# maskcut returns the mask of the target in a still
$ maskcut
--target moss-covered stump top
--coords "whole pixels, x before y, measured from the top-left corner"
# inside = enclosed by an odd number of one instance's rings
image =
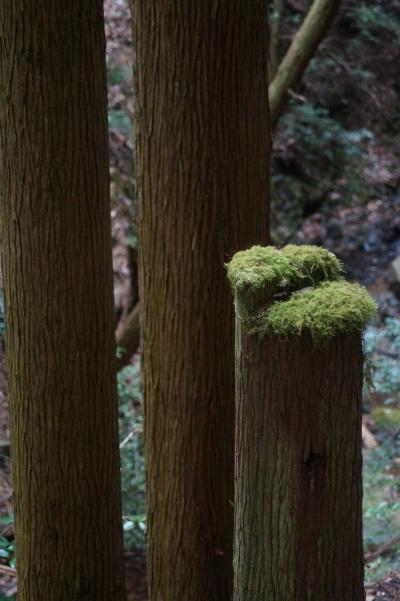
[[[309,331],[315,341],[321,342],[331,338],[340,333],[362,330],[365,324],[375,313],[376,305],[365,288],[356,284],[350,284],[344,281],[342,266],[333,253],[319,247],[289,245],[281,250],[271,247],[255,247],[235,254],[228,266],[228,277],[236,295],[238,312],[247,327],[264,335],[273,333],[283,339]]]
[[[265,304],[273,295],[300,289],[309,286],[313,286],[323,281],[340,279],[343,275],[342,265],[333,253],[319,247],[307,245],[301,246],[289,245],[280,250],[272,246],[266,247],[255,246],[247,250],[236,253],[228,265],[228,277],[234,290],[241,295],[248,311],[253,311]]]
[[[325,282],[314,288],[293,293],[289,299],[285,301],[273,302],[260,321],[259,326],[260,333],[273,333],[282,338],[286,338],[292,335],[299,335],[305,330],[309,330],[315,342],[329,339],[340,333],[362,330],[367,321],[375,314],[376,307],[374,302],[365,288],[357,284],[341,281],[339,282]]]

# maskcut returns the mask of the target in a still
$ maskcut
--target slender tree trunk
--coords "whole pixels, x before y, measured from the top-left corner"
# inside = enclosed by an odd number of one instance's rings
[[[235,513],[235,601],[364,601],[363,578],[362,513],[361,397],[363,370],[361,338],[359,333],[337,336],[323,349],[315,349],[308,333],[285,342],[280,342],[274,335],[263,338],[248,333],[238,320],[237,361],[236,474]]]
[[[152,601],[226,601],[231,598],[232,580],[234,400],[234,359],[233,314],[223,266],[234,251],[268,239],[269,165],[269,142],[267,96],[267,3],[263,0],[205,0],[196,3],[179,0],[133,0],[136,94],[135,117],[138,179],[140,196],[140,282],[146,427],[149,585]]]
[[[1,247],[6,303],[6,345],[8,362],[19,601],[123,601],[124,595],[116,394],[108,172],[105,49],[102,1],[14,0],[0,4],[0,158],[1,178],[0,191]]]
[[[296,34],[273,79],[269,86],[270,117],[272,126],[276,123],[283,111],[288,92],[301,78],[309,62],[314,55],[320,43],[324,37],[340,6],[341,0],[314,0],[312,5],[302,25]]]
[[[279,61],[279,43],[282,21],[284,4],[284,0],[273,0],[272,6],[273,10],[273,13],[269,29],[270,33],[269,38],[269,66],[270,64],[269,73],[270,82],[273,78],[277,69]]]
[[[117,371],[128,365],[128,364],[133,354],[136,353],[139,347],[140,337],[140,305],[138,302],[123,322],[117,329],[116,335],[117,353]]]

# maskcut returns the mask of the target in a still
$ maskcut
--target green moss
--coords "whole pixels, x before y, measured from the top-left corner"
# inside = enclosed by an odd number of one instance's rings
[[[235,290],[240,292],[249,288],[257,290],[262,288],[267,284],[277,284],[281,279],[290,275],[288,261],[282,257],[282,253],[273,247],[268,247],[254,246],[248,250],[237,252],[233,257],[228,265],[228,278],[232,286]]]
[[[262,334],[273,333],[282,338],[287,338],[294,335],[300,335],[303,331],[308,330],[316,342],[329,339],[340,333],[355,331],[361,331],[366,323],[376,313],[376,305],[366,289],[357,284],[353,284],[343,281],[337,282],[325,282],[315,288],[296,292],[287,300],[274,302],[266,312],[261,316],[257,329]]]
[[[387,432],[392,434],[400,431],[400,409],[395,407],[384,407],[380,406],[373,409],[372,416],[376,422],[378,426]]]
[[[342,265],[334,254],[322,248],[308,245],[300,246],[289,245],[280,250],[270,246],[266,247],[255,246],[245,251],[241,251],[235,254],[228,266],[228,277],[235,292],[240,295],[241,301],[249,313],[264,305],[275,294],[287,292],[314,285],[327,280],[339,280],[342,276]]]
[[[342,265],[335,255],[320,247],[288,245],[281,250],[271,247],[263,247],[255,246],[248,250],[237,253],[228,265],[228,277],[236,295],[237,312],[249,329],[264,334],[273,333],[282,338],[301,334],[305,329],[309,331],[315,341],[328,339],[341,332],[361,330],[376,311],[375,303],[363,287],[346,283],[343,278]]]
[[[308,280],[306,285],[312,285],[324,281],[332,281],[340,279],[343,275],[343,266],[336,256],[331,252],[321,247],[309,245],[288,245],[281,250],[283,254],[294,266],[295,264]]]

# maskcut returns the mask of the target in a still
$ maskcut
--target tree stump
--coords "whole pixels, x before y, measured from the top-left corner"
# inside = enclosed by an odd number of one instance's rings
[[[362,511],[361,399],[363,375],[363,360],[361,330],[365,322],[375,312],[375,305],[364,288],[341,281],[341,265],[332,254],[319,248],[290,246],[282,250],[256,247],[235,255],[230,264],[228,273],[236,295],[237,328],[236,351],[236,415],[234,601],[362,601],[364,597],[363,574]],[[306,289],[295,292],[298,286]]]

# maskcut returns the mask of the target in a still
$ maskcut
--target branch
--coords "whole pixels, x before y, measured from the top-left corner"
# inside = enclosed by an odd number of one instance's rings
[[[277,122],[282,112],[289,91],[298,81],[302,76],[307,66],[325,35],[339,7],[341,0],[314,0],[310,9],[300,28],[296,34],[287,52],[279,66],[276,74],[269,86],[270,117],[272,127]]]

